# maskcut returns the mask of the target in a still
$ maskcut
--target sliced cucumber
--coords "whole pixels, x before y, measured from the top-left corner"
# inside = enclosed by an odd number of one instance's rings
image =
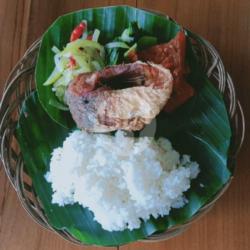
[[[53,84],[54,82],[58,80],[61,76],[61,72],[58,71],[56,67],[55,67],[53,71],[49,77],[44,83],[43,85],[46,86]]]
[[[104,46],[108,49],[117,48],[121,48],[128,49],[129,47],[126,43],[122,42],[111,42],[109,43]]]
[[[128,49],[124,54],[125,59],[127,56],[128,58],[129,53],[134,52],[132,51],[136,51],[137,47],[137,43],[136,43]]]

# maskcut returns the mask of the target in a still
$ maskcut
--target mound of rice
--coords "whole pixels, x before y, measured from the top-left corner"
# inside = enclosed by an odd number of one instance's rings
[[[118,131],[115,136],[100,134],[92,134],[82,131],[74,131],[64,142],[62,147],[54,149],[50,164],[50,170],[45,176],[48,182],[52,183],[53,193],[52,202],[62,206],[69,204],[77,203],[90,210],[94,213],[94,219],[102,225],[103,229],[110,231],[118,231],[126,229],[134,229],[139,228],[142,220],[148,220],[151,215],[155,218],[169,214],[171,208],[178,208],[183,206],[187,201],[182,193],[190,188],[190,183],[191,179],[196,178],[199,172],[199,167],[197,163],[190,160],[190,156],[184,155],[180,157],[179,153],[172,148],[171,144],[167,139],[161,138],[156,141],[152,138],[146,137],[136,138],[130,137],[126,137],[123,132]]]

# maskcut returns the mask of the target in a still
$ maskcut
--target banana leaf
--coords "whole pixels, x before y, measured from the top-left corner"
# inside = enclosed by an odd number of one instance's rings
[[[50,223],[54,228],[67,230],[71,234],[85,244],[92,244],[106,246],[115,246],[135,241],[144,238],[157,232],[161,232],[175,225],[187,222],[206,204],[216,195],[228,181],[232,175],[227,166],[227,158],[231,135],[230,125],[225,105],[221,94],[206,77],[198,63],[190,43],[188,44],[186,61],[191,69],[191,73],[188,78],[189,82],[197,88],[197,95],[171,115],[162,114],[157,117],[156,124],[156,137],[164,136],[170,139],[176,149],[181,153],[191,154],[192,159],[200,164],[201,171],[197,179],[192,181],[190,190],[184,194],[189,201],[182,209],[172,209],[170,215],[157,219],[152,218],[142,223],[139,229],[130,231],[114,232],[105,231],[93,218],[92,212],[76,204],[62,207],[51,203],[52,195],[51,185],[45,181],[44,174],[48,171],[52,150],[61,145],[64,139],[75,126],[68,112],[59,110],[48,104],[55,97],[51,89],[42,85],[53,69],[53,54],[50,48],[54,45],[61,49],[67,42],[73,27],[83,19],[87,19],[91,29],[97,28],[101,30],[101,43],[108,42],[121,33],[123,29],[127,27],[130,21],[137,21],[141,27],[151,34],[157,36],[158,42],[165,42],[174,37],[180,28],[177,24],[161,16],[131,7],[120,6],[116,7],[99,8],[83,10],[65,15],[57,19],[44,35],[39,53],[36,70],[36,78],[37,90],[24,102],[17,128],[17,137],[23,156],[26,170],[32,179],[34,188],[44,208],[45,213]]]

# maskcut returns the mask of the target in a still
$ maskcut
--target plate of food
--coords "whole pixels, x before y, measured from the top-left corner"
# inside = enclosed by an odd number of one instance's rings
[[[233,175],[235,157],[244,137],[244,119],[230,78],[224,70],[223,65],[217,53],[209,43],[164,15],[127,6],[115,6],[82,10],[59,17],[44,34],[27,52],[8,80],[1,105],[1,154],[5,169],[25,208],[37,222],[75,243],[104,246],[117,246],[140,240],[164,238],[181,231],[197,217],[205,212],[225,190]],[[13,140],[17,140],[17,147],[13,146]]]

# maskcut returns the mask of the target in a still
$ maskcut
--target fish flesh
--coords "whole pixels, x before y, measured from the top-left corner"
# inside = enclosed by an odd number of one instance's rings
[[[84,73],[75,78],[69,85],[65,94],[65,99],[68,105],[73,118],[76,123],[78,128],[91,132],[107,132],[121,129],[129,131],[141,130],[145,125],[150,123],[159,113],[166,103],[172,92],[173,78],[170,70],[163,67],[163,66],[152,63],[145,63],[138,61],[133,63],[111,66],[99,71],[92,73]],[[145,80],[138,83],[138,81],[130,82],[130,86],[120,84],[122,78],[131,78],[140,76]]]
[[[159,44],[138,52],[137,54],[137,58],[142,61],[149,61],[154,63],[159,64],[166,68],[170,69],[174,79],[173,86],[173,92],[169,100],[166,105],[163,109],[167,112],[171,112],[184,103],[190,98],[194,95],[194,90],[192,86],[185,81],[185,76],[188,72],[188,68],[185,64],[186,44],[186,37],[184,31],[179,31],[176,37],[171,40],[167,43]]]

